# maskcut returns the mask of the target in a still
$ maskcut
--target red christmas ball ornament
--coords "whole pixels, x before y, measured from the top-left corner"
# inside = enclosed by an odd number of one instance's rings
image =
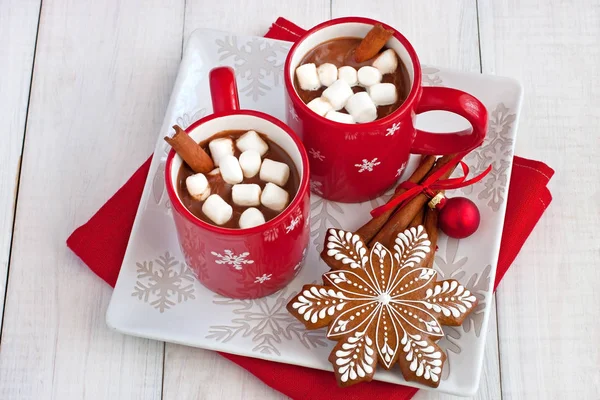
[[[440,209],[438,223],[441,230],[447,235],[454,238],[465,238],[473,234],[478,229],[480,222],[480,213],[475,203],[468,199],[463,197],[452,197],[439,202],[436,208]]]

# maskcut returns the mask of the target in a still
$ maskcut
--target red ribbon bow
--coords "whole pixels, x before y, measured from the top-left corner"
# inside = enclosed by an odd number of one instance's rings
[[[433,198],[436,191],[462,188],[481,181],[492,169],[492,165],[489,165],[483,172],[471,179],[466,179],[469,173],[469,167],[461,160],[465,154],[459,154],[445,165],[425,179],[422,183],[415,183],[408,181],[401,183],[396,190],[401,188],[406,190],[406,192],[392,199],[387,203],[371,211],[371,216],[376,217],[409,201],[421,193],[425,193],[428,197]],[[440,180],[440,177],[456,166],[459,162],[463,172],[463,176],[455,178]]]

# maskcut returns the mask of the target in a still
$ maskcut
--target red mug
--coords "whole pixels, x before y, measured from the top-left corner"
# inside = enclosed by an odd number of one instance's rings
[[[240,110],[234,73],[231,68],[222,67],[211,70],[209,78],[214,113],[194,123],[185,131],[198,143],[219,132],[227,130],[255,130],[262,133],[285,150],[294,162],[300,176],[300,185],[297,193],[285,210],[275,218],[262,225],[247,229],[231,229],[211,225],[194,216],[181,202],[176,189],[178,172],[183,160],[172,149],[168,155],[165,172],[166,185],[179,242],[187,264],[202,284],[212,291],[224,296],[234,298],[256,298],[271,294],[285,287],[300,270],[305,256],[309,238],[309,170],[308,157],[298,136],[287,126],[277,119],[261,112],[246,110]]]
[[[293,83],[295,71],[307,53],[321,43],[337,38],[348,37],[363,37],[379,21],[357,17],[345,17],[324,22],[307,31],[292,47],[286,59],[284,70],[286,93],[287,123],[301,138],[310,155],[311,179],[311,188],[313,192],[329,200],[344,202],[362,202],[379,196],[395,183],[403,171],[410,154],[429,154],[442,155],[469,151],[483,142],[487,128],[487,110],[479,100],[467,93],[455,89],[440,87],[422,87],[422,73],[417,54],[407,39],[395,29],[382,23],[385,28],[393,30],[394,34],[386,45],[394,50],[407,68],[411,82],[411,90],[406,100],[398,109],[386,117],[369,123],[357,124],[344,124],[329,120],[311,111],[299,97]],[[435,134],[416,129],[415,125],[416,115],[431,110],[449,111],[465,117],[473,127],[471,133]]]

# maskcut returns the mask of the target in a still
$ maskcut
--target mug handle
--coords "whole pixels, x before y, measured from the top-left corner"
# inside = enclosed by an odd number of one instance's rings
[[[215,67],[209,73],[209,81],[210,91],[213,108],[214,113],[232,112],[240,109],[238,93],[234,70],[230,67]]]
[[[443,87],[423,87],[423,93],[416,110],[417,114],[435,110],[448,111],[462,116],[468,120],[472,127],[472,134],[466,135],[461,133],[443,134],[437,134],[416,129],[416,136],[411,149],[411,153],[419,154],[442,155],[464,152],[468,152],[477,147],[483,142],[487,131],[487,109],[478,99],[469,94],[459,90]]]

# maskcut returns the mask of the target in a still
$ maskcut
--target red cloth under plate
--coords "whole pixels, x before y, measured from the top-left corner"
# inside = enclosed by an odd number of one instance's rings
[[[67,241],[68,247],[93,271],[111,286],[115,285],[123,259],[150,165],[150,157],[88,222],[75,230]],[[332,373],[319,370],[228,354],[219,353],[247,370],[271,387],[294,399],[311,400],[355,400],[368,399],[391,400],[406,400],[411,398],[419,389],[375,381],[343,389],[339,388]],[[506,214],[494,289],[499,283],[552,199],[547,184],[555,171],[543,163],[514,156]],[[289,41],[296,41],[303,32],[301,28],[283,18],[279,18],[264,37]]]

